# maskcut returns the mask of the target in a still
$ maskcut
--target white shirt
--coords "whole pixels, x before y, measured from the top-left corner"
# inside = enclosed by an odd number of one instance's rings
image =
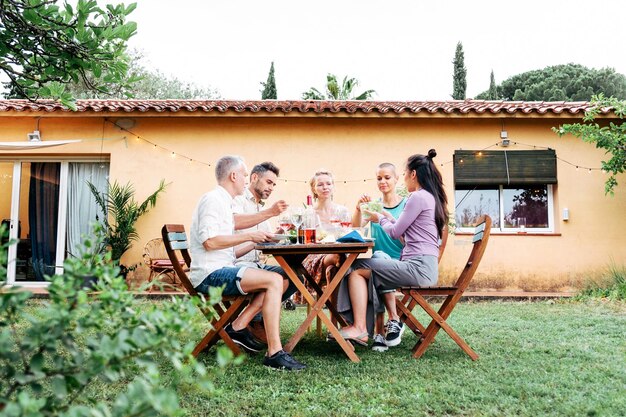
[[[192,261],[190,269],[190,279],[194,287],[198,286],[208,275],[217,270],[229,266],[234,266],[235,257],[234,252],[234,247],[216,250],[206,250],[203,244],[206,240],[216,236],[233,235],[234,231],[234,222],[232,206],[233,199],[229,193],[222,187],[218,185],[215,189],[203,195],[193,213],[190,234],[190,253]]]
[[[233,199],[233,212],[237,214],[254,214],[260,212],[263,206],[263,203],[257,203],[255,197],[251,191],[246,187],[243,195],[238,196]],[[238,265],[242,263],[253,263],[258,264],[261,260],[261,252],[256,250],[252,250],[236,259],[235,262]],[[243,233],[253,231],[260,231],[271,232],[271,224],[266,220],[248,229],[238,230],[234,233]],[[243,244],[236,247],[247,245],[248,243]]]

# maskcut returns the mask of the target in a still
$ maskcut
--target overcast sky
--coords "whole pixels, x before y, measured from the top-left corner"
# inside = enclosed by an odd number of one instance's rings
[[[452,62],[457,42],[463,42],[467,72],[467,96],[472,97],[487,89],[492,68],[498,83],[515,74],[552,65],[576,63],[595,68],[611,67],[626,75],[625,31],[626,0],[613,0],[592,2],[587,0],[465,1],[389,1],[351,0],[281,1],[137,0],[138,6],[130,18],[138,23],[138,32],[129,45],[142,50],[152,67],[182,79],[218,89],[223,99],[260,99],[260,81],[266,81],[271,61],[275,63],[278,99],[300,99],[302,92],[313,86],[322,90],[327,72],[358,78],[362,85],[356,90],[375,89],[377,100],[448,100],[452,91]]]

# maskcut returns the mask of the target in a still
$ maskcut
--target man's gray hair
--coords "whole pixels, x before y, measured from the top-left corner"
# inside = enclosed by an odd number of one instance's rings
[[[244,162],[243,158],[239,156],[233,155],[227,155],[219,159],[216,164],[215,171],[216,178],[218,183],[220,183],[227,179],[230,174],[241,166]]]

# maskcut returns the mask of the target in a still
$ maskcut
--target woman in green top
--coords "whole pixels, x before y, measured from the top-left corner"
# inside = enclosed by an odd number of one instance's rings
[[[398,176],[394,165],[390,163],[382,163],[377,168],[376,175],[378,188],[382,195],[382,207],[395,218],[398,218],[406,203],[406,199],[397,194],[396,187]],[[378,223],[371,223],[371,236],[375,239],[372,257],[386,257],[399,260],[403,245],[401,241],[390,237]],[[392,323],[388,321],[386,325],[386,338],[376,333],[372,347],[373,351],[383,352],[387,350],[389,346],[395,346],[399,343],[404,329],[403,325],[396,322]],[[372,201],[369,195],[363,194],[357,204],[352,221],[353,227],[363,227],[370,221],[363,219],[360,208],[360,204]],[[394,298],[396,291],[391,291],[384,294],[385,304],[389,315],[390,307],[395,308]]]

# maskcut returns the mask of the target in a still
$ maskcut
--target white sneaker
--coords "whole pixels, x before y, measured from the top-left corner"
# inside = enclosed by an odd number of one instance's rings
[[[383,336],[380,334],[375,334],[373,338],[374,341],[372,346],[372,350],[376,352],[386,352],[388,349],[388,347]]]
[[[390,320],[385,324],[386,331],[385,342],[387,347],[392,347],[396,346],[400,344],[402,335],[405,329],[404,325],[400,321],[394,320]]]

